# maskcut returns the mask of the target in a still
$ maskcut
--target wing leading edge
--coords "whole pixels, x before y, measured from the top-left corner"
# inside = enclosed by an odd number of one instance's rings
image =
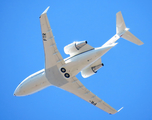
[[[46,14],[49,8],[49,7],[41,14],[40,19],[41,29],[43,42],[45,55],[45,69],[48,69],[52,67],[53,66],[57,65],[58,67],[58,68],[65,64],[65,63],[60,53],[57,48],[54,38],[51,27],[50,26],[47,16],[47,14]]]

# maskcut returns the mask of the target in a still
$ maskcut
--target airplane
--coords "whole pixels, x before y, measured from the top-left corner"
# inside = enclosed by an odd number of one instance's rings
[[[15,90],[14,95],[17,96],[24,96],[32,94],[37,92],[47,87],[51,86],[55,86],[74,94],[95,106],[110,114],[114,114],[118,112],[123,108],[116,110],[101,99],[94,94],[83,85],[76,77],[76,76],[80,71],[82,76],[84,79],[93,75],[104,65],[102,62],[101,57],[106,53],[112,48],[117,45],[116,41],[120,38],[123,38],[138,45],[142,45],[144,43],[141,41],[130,32],[129,33],[129,28],[126,27],[121,11],[116,14],[116,34],[104,44],[101,47],[95,48],[87,44],[87,41],[76,41],[64,47],[64,51],[65,53],[70,55],[67,59],[63,59],[60,53],[57,48],[51,28],[46,14],[49,8],[48,6],[45,11],[41,14],[40,18],[41,30],[45,56],[45,68],[31,75],[26,78],[19,84]]]

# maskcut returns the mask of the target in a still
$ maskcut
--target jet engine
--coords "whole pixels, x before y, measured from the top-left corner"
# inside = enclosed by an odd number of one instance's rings
[[[82,70],[81,73],[82,77],[85,78],[89,77],[98,72],[96,71],[99,70],[103,65],[104,67],[103,63],[98,65],[91,67],[93,66],[90,66]]]
[[[67,54],[75,53],[76,52],[81,49],[81,48],[87,44],[87,41],[80,41],[78,42],[74,42],[64,47],[64,52]]]

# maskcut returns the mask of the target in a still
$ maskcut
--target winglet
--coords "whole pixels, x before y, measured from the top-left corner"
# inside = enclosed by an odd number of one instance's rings
[[[49,5],[41,15],[47,13],[48,10],[50,6]]]
[[[125,107],[123,107],[121,108],[116,112],[122,111],[121,110]]]

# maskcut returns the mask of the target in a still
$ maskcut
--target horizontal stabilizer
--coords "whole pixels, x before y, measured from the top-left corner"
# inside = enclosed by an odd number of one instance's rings
[[[121,37],[125,39],[138,45],[140,45],[145,44],[131,33],[132,32],[127,31],[121,36]]]

